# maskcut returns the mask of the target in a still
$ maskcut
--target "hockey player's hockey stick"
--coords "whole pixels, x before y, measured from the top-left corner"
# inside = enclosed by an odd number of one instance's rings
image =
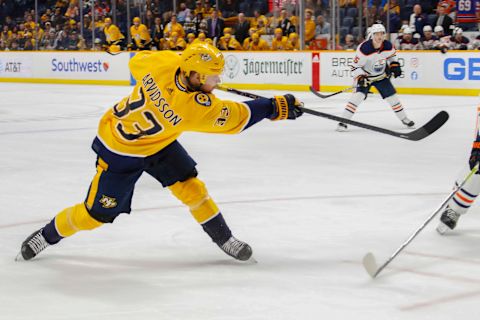
[[[318,97],[324,99],[340,94],[351,90],[357,88],[354,86],[348,87],[344,89],[331,94],[324,95],[317,91],[311,86],[309,88],[312,93]]]
[[[331,94],[324,95],[317,91],[311,86],[309,88],[312,93],[318,97],[322,98],[323,99],[331,97],[344,92],[349,91],[356,88],[355,84],[354,86],[348,87],[342,90],[335,92]],[[370,83],[382,80],[385,78],[389,78],[390,76],[385,73],[379,76],[371,77],[370,76],[369,81]]]
[[[388,258],[386,262],[379,267],[377,267],[376,261],[374,255],[370,252],[366,254],[363,258],[363,265],[366,270],[371,277],[374,278],[405,248],[425,227],[443,208],[454,196],[474,174],[479,170],[479,162],[474,167],[464,179],[448,196],[440,205],[423,223],[393,254]]]
[[[425,138],[440,128],[448,120],[449,116],[446,111],[441,111],[438,113],[429,121],[423,126],[413,131],[405,133],[401,132],[398,132],[360,122],[318,111],[303,107],[299,107],[303,112],[320,117],[343,123],[373,131],[413,141],[417,141]],[[255,94],[221,86],[217,86],[218,89],[253,99],[263,98]]]

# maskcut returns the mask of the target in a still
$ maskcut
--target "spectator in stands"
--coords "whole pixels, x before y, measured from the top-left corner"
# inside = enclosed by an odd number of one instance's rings
[[[400,42],[399,47],[398,49],[403,50],[417,50],[421,49],[420,43],[418,39],[419,38],[413,37],[413,30],[409,27],[408,27],[403,30],[402,40],[401,38]]]
[[[272,50],[280,51],[285,50],[288,48],[288,38],[285,36],[283,36],[283,31],[281,28],[277,28],[274,32],[274,36],[272,40],[271,47]]]
[[[342,7],[355,7],[356,5],[356,0],[339,0],[339,6]]]
[[[208,0],[207,0],[205,1],[204,2],[204,6],[203,4],[204,10],[204,17],[208,20],[212,15],[214,11],[217,11],[216,9],[217,8],[213,8],[211,4]],[[219,15],[219,13],[217,12],[217,18]]]
[[[225,19],[226,18],[232,17],[238,14],[238,1],[230,0],[226,0],[222,2],[221,9],[222,15]]]
[[[424,35],[420,40],[422,48],[422,49],[427,50],[431,50],[435,49],[435,47],[438,41],[438,39],[433,33],[432,27],[430,25],[426,25],[423,29],[423,33]]]
[[[187,6],[185,2],[183,2],[179,4],[181,5],[177,14],[177,19],[180,24],[184,24],[185,20],[186,22],[186,17],[190,14],[190,10]]]
[[[70,3],[65,13],[66,20],[67,19],[74,19],[74,20],[78,17],[79,13],[79,9],[75,2],[70,2]]]
[[[438,7],[442,6],[444,9],[445,14],[447,15],[454,21],[456,17],[456,4],[457,0],[447,0],[443,1],[439,1],[437,7],[437,13],[438,11]]]
[[[235,26],[235,38],[241,43],[243,43],[245,39],[249,36],[250,23],[246,18],[244,14],[245,13],[239,13],[238,16],[238,21],[236,25]]]
[[[265,40],[260,38],[260,37],[257,32],[253,33],[251,37],[251,41],[249,41],[248,46],[246,49],[246,50],[253,51],[259,51],[270,50],[270,48]]]
[[[448,15],[446,13],[446,9],[445,5],[449,6],[446,2],[444,5],[441,5],[437,6],[437,17],[435,21],[434,26],[440,26],[444,29],[443,30],[447,35],[451,34],[451,30],[450,27],[453,23],[453,22],[452,18]]]
[[[151,31],[154,45],[158,50],[162,50],[162,48],[161,39],[164,38],[164,27],[163,25],[160,17],[156,17],[154,21],[154,25]]]
[[[410,15],[409,26],[413,31],[418,33],[423,36],[423,27],[427,24],[427,20],[425,15],[422,12],[422,8],[420,4],[416,4],[413,8],[413,13]]]
[[[45,35],[39,44],[39,49],[42,50],[54,50],[55,48],[55,42],[56,34],[54,29],[52,28],[47,32],[46,31]]]
[[[268,24],[268,20],[265,16],[261,14],[259,10],[254,10],[254,16],[249,19],[250,20],[250,24],[252,27],[256,27],[258,29],[259,20],[263,22],[263,26],[266,27]]]
[[[467,50],[470,42],[468,38],[464,36],[463,35],[463,31],[462,29],[457,27],[456,29],[455,27],[453,34],[450,39],[450,49],[453,50]]]
[[[62,9],[58,7],[55,9],[55,13],[53,15],[51,20],[53,25],[55,26],[60,25],[60,26],[64,24],[66,20],[66,17],[62,14],[61,10]]]
[[[273,34],[274,30],[275,29],[281,24],[282,18],[280,15],[280,8],[278,7],[274,7],[272,16],[270,18],[267,25],[267,33],[269,34]],[[254,26],[250,26],[255,28],[257,28]]]
[[[397,32],[399,29],[401,24],[400,15],[400,5],[398,4],[398,0],[391,0],[384,5],[384,13],[389,16],[390,22],[390,27],[389,32]]]
[[[205,10],[203,6],[202,5],[202,1],[198,0],[196,1],[196,5],[194,9],[194,13],[195,17],[199,12],[200,14],[201,12],[202,16],[205,14]]]
[[[171,33],[170,34],[177,31],[178,37],[183,38],[185,37],[185,31],[183,27],[177,20],[177,16],[176,14],[172,14],[170,21],[165,27],[165,32]]]
[[[316,24],[314,20],[313,13],[311,10],[307,9],[306,11],[305,9],[305,43],[309,44],[308,43],[315,38],[316,32]]]
[[[316,19],[315,37],[316,39],[320,38],[330,35],[330,29],[331,27],[329,22],[325,21],[324,17],[322,15],[318,15]]]
[[[76,32],[70,32],[68,38],[68,43],[66,49],[67,50],[72,50],[70,51],[78,50],[78,37]]]
[[[295,32],[295,26],[293,25],[288,17],[288,13],[286,9],[281,9],[280,14],[280,24],[276,27],[282,29],[284,35],[287,35],[292,32]]]
[[[267,33],[267,29],[265,25],[264,24],[264,20],[260,19],[259,21],[258,19],[257,28],[256,26],[257,32],[260,36],[268,34]]]
[[[25,51],[33,51],[35,48],[35,41],[32,36],[32,33],[30,32],[26,32],[24,36],[25,40],[24,42],[23,49]]]
[[[347,34],[345,37],[345,43],[342,48],[344,50],[356,50],[357,45],[355,42],[354,36],[351,34]]]
[[[471,49],[474,50],[480,50],[480,35],[478,35],[473,42],[472,45]]]
[[[203,33],[208,34],[207,27],[207,21],[203,18],[203,14],[202,13],[198,13],[195,17],[194,19],[195,29],[195,33],[199,35],[201,33]]]
[[[187,15],[183,24],[183,27],[186,34],[192,33],[195,35],[196,32],[195,23],[193,22],[194,18],[193,13],[191,10]]]
[[[219,11],[215,10],[213,11],[212,12],[211,17],[207,19],[207,37],[213,39],[217,39],[221,37],[223,33],[224,25],[224,21],[223,19],[219,17],[218,12]]]

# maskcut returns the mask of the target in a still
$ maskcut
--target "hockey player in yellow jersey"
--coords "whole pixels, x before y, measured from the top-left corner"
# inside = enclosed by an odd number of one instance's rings
[[[116,25],[112,24],[112,22],[111,18],[105,18],[105,22],[104,31],[106,43],[106,49],[111,52],[115,52],[120,50],[124,45],[124,41],[125,37],[124,36]]]
[[[131,37],[133,42],[129,46],[131,50],[150,50],[152,43],[151,37],[146,26],[141,23],[141,19],[138,17],[133,18],[133,24],[130,28]]]
[[[254,51],[262,51],[269,50],[270,48],[267,42],[258,35],[256,32],[252,34],[251,39],[248,43],[246,48],[245,49],[245,50]]]
[[[92,180],[84,201],[63,210],[41,229],[34,232],[22,244],[18,259],[30,260],[46,248],[80,231],[94,229],[111,222],[121,213],[130,213],[132,197],[136,182],[144,172],[152,176],[188,207],[192,215],[214,242],[227,254],[241,261],[249,260],[253,251],[248,244],[235,238],[203,182],[197,176],[196,163],[176,139],[185,131],[212,133],[237,134],[266,118],[272,120],[296,119],[302,114],[297,100],[290,94],[241,102],[218,99],[211,91],[218,85],[224,66],[223,54],[216,48],[206,43],[198,43],[188,46],[181,56],[171,51],[144,51],[134,55],[129,64],[130,71],[137,82],[130,95],[124,98],[107,111],[100,120],[97,134],[91,147],[97,155],[97,171]]]
[[[280,51],[287,50],[289,45],[288,44],[288,38],[285,36],[283,36],[283,32],[281,28],[276,28],[274,32],[274,37],[272,40],[271,49],[273,50]]]

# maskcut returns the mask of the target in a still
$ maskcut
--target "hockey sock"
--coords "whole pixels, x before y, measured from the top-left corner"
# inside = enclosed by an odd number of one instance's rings
[[[364,94],[360,92],[357,92],[353,93],[346,106],[342,115],[343,118],[351,119],[355,113],[358,107],[365,97],[365,94]]]
[[[182,182],[178,182],[168,187],[175,196],[190,208],[190,212],[200,225],[201,224],[211,219],[220,212],[215,202],[210,197],[204,183],[199,179],[195,177]]]
[[[232,234],[221,213],[218,213],[217,215],[208,221],[202,224],[203,229],[211,238],[215,243],[221,246],[232,236]]]
[[[104,224],[91,217],[86,208],[83,202],[72,207],[67,208],[62,211],[49,223],[45,226],[42,233],[46,240],[51,244],[59,242],[62,238],[70,236],[81,230],[91,230]]]
[[[466,213],[473,203],[480,192],[480,175],[474,175],[465,184],[454,196],[449,202],[448,205],[451,209],[460,214]],[[455,182],[455,186],[458,186],[459,181]],[[469,170],[469,168],[466,168],[465,171]]]
[[[394,111],[396,115],[401,121],[405,119],[407,116],[404,110],[402,105],[399,100],[397,95],[395,94],[386,98],[385,99],[391,107],[393,111]]]

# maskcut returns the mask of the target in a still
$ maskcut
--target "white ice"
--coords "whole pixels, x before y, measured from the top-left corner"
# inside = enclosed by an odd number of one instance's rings
[[[475,125],[475,111],[480,99],[472,97],[402,95],[401,99],[410,118],[421,125],[442,109],[452,117],[439,131],[422,141],[413,142],[353,127],[346,133],[335,132],[336,122],[308,115],[296,121],[275,122],[265,121],[237,136],[186,133],[179,140],[198,163],[198,171],[236,236],[252,245],[257,264],[240,263],[227,256],[214,245],[178,200],[146,174],[137,185],[131,215],[121,215],[114,223],[90,232],[80,233],[46,250],[37,259],[27,262],[14,262],[21,243],[29,234],[41,227],[63,208],[83,201],[90,181],[95,172],[95,156],[90,147],[101,114],[130,91],[131,87],[112,87],[22,84],[0,84],[0,319],[196,319],[357,319],[478,319],[480,315],[480,222],[478,205],[462,217],[456,230],[443,238],[435,232],[436,219],[373,281],[361,266],[361,258],[370,250],[381,264],[417,229],[450,192],[455,179],[467,162]],[[394,130],[406,130],[378,95],[372,95],[361,105],[354,119]],[[299,93],[308,107],[340,115],[349,94],[321,100],[308,93]],[[240,100],[236,95],[218,92],[219,97]],[[268,97],[276,92],[260,92]]]

